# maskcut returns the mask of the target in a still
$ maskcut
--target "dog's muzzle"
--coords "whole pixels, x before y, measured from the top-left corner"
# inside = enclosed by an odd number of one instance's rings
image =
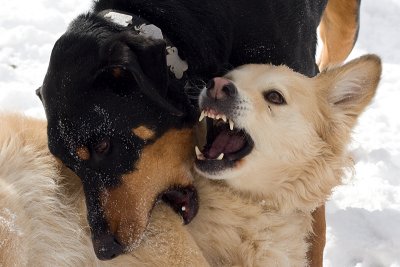
[[[254,146],[254,142],[244,129],[235,127],[241,106],[241,101],[238,90],[233,82],[223,77],[217,77],[209,81],[209,82],[201,94],[199,101],[199,106],[202,111],[199,122],[206,118],[207,124],[207,132],[206,143],[202,150],[197,147],[195,149],[197,159],[195,164],[196,170],[201,171],[203,175],[211,173],[215,174],[221,171],[235,167],[236,163],[249,154],[252,150]]]

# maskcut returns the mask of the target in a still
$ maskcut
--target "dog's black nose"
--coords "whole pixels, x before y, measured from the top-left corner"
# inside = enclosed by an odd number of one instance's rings
[[[209,81],[206,87],[207,89],[207,96],[216,100],[221,100],[232,97],[236,96],[237,92],[237,89],[235,85],[229,80],[224,78],[218,77],[216,77]]]
[[[97,257],[101,260],[110,260],[114,258],[123,253],[123,247],[113,235],[109,234],[106,234],[94,239],[93,240],[93,246]]]

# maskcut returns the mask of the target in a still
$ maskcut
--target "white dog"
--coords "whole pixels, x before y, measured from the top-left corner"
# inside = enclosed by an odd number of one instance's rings
[[[249,65],[241,67],[229,73],[223,78],[214,78],[201,93],[199,102],[202,113],[200,120],[208,116],[206,143],[202,151],[196,147],[197,160],[194,168],[204,177],[221,180],[234,191],[236,195],[241,195],[246,206],[237,206],[227,203],[225,208],[237,211],[250,217],[234,227],[240,230],[236,240],[223,240],[226,229],[235,223],[224,218],[223,212],[205,215],[201,210],[197,219],[216,218],[203,225],[212,225],[215,242],[237,245],[238,251],[227,250],[220,246],[210,247],[204,255],[215,258],[227,251],[231,252],[221,261],[226,262],[238,258],[230,263],[251,266],[307,266],[306,257],[307,245],[306,238],[312,233],[312,219],[311,212],[325,201],[334,187],[340,184],[345,171],[351,169],[352,163],[346,149],[350,139],[351,132],[360,114],[371,101],[375,93],[381,74],[381,66],[379,58],[370,54],[340,67],[327,70],[314,78],[308,78],[292,71],[285,66]],[[248,201],[262,206],[264,210],[261,216],[249,216]],[[197,236],[196,240],[201,248],[205,248],[207,244],[201,244]],[[249,234],[245,233],[250,229],[254,232]],[[223,203],[223,198],[217,203]]]

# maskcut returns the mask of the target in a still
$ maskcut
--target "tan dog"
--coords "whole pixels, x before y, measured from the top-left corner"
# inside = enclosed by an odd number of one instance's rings
[[[229,209],[241,212],[244,225],[234,225],[237,220],[224,220],[222,215],[214,211],[204,214],[204,206],[202,202],[198,219],[209,218],[219,218],[214,220],[204,220],[202,225],[212,225],[215,232],[215,242],[237,245],[237,252],[218,246],[208,249],[205,256],[223,254],[222,248],[232,254],[220,260],[226,262],[232,259],[239,260],[230,263],[251,266],[305,266],[308,246],[305,240],[312,231],[312,211],[327,199],[334,187],[341,183],[341,178],[346,170],[352,167],[352,162],[346,150],[352,129],[361,113],[370,102],[375,93],[381,74],[381,65],[378,57],[370,55],[353,61],[341,67],[325,71],[315,78],[307,78],[283,66],[249,65],[236,69],[223,78],[215,78],[202,93],[200,97],[200,107],[203,111],[202,117],[209,117],[208,125],[207,142],[202,151],[196,149],[197,156],[196,169],[199,173],[211,179],[221,180],[243,198],[246,205],[240,206],[231,205]],[[241,233],[234,239],[221,241],[225,232],[227,228],[224,224],[233,225]],[[253,217],[249,215],[250,209],[247,205],[247,200],[264,207],[263,215]],[[206,247],[195,238],[201,248]],[[256,234],[252,235],[248,233],[249,229]],[[235,259],[235,255],[240,255],[241,259]]]
[[[235,116],[229,115],[235,126],[249,138],[244,144],[252,144],[252,149],[238,159],[231,147],[222,160],[197,161],[197,168],[208,177],[223,178],[227,181],[214,181],[198,177],[195,182],[200,196],[200,208],[198,216],[187,226],[183,226],[181,218],[163,203],[157,203],[142,242],[134,252],[106,262],[98,261],[92,247],[81,185],[78,178],[48,153],[44,122],[13,115],[1,115],[0,149],[0,265],[7,266],[230,266],[304,266],[307,244],[304,240],[310,233],[312,224],[311,211],[326,199],[333,187],[341,182],[331,177],[341,177],[345,168],[351,166],[345,147],[349,140],[351,130],[358,116],[373,97],[381,73],[380,60],[374,56],[367,56],[341,67],[327,71],[312,79],[300,75],[283,66],[249,65],[232,72],[227,76],[235,84],[236,94],[242,106],[230,105],[231,109],[244,108]],[[212,171],[209,167],[216,163],[229,167]],[[219,90],[208,90],[221,94],[223,87]]]

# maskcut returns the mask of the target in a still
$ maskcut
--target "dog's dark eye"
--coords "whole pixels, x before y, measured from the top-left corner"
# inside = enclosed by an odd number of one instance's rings
[[[286,104],[286,102],[284,98],[281,93],[275,90],[271,90],[264,93],[264,99],[273,104],[280,105]]]
[[[97,143],[93,145],[93,149],[96,154],[100,156],[106,155],[109,151],[111,146],[110,144],[110,140],[108,138],[104,138]]]

